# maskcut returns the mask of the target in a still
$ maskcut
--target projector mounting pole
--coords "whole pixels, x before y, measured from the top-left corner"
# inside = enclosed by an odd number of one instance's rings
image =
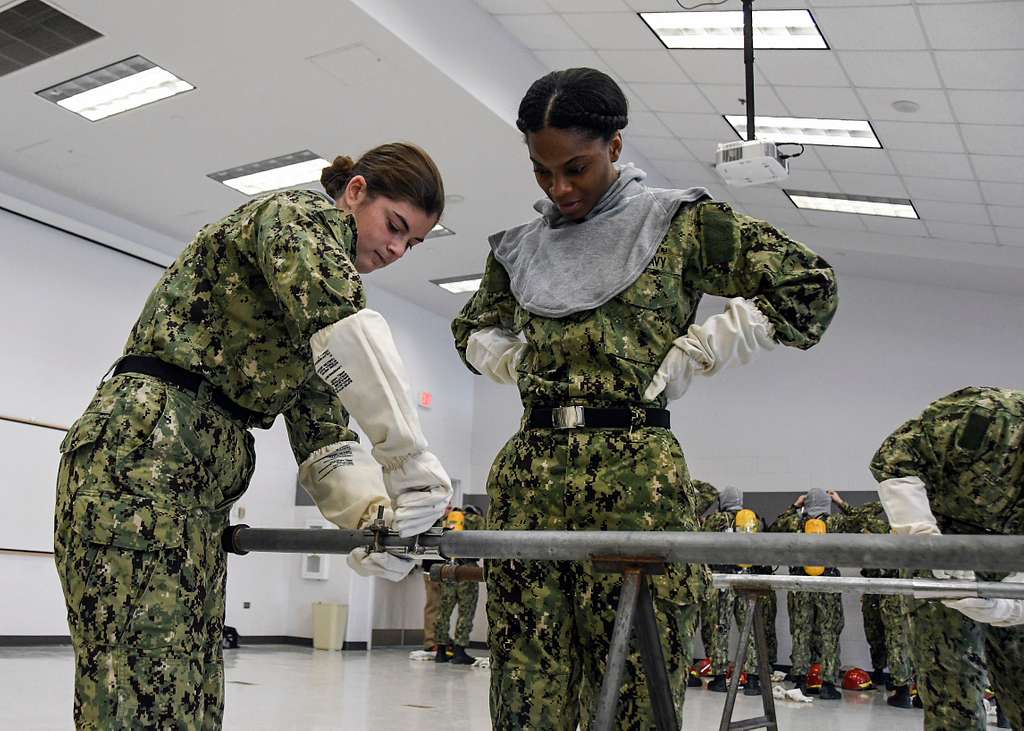
[[[746,140],[751,141],[755,139],[754,76],[754,59],[753,36],[752,5],[753,0],[742,0],[744,40],[745,90],[745,100],[747,124]]]

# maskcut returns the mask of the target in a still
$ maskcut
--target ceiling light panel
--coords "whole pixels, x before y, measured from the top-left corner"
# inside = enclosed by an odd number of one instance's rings
[[[210,178],[247,195],[255,195],[265,192],[302,185],[319,180],[322,170],[331,164],[308,149],[293,153],[248,164],[209,174]]]
[[[704,12],[641,12],[640,16],[668,49],[743,49],[743,11],[709,11]],[[753,10],[753,40],[755,49],[798,49],[803,50],[828,49],[828,45],[817,26],[809,10]]]
[[[473,275],[464,275],[457,277],[429,280],[433,283],[451,293],[458,294],[475,292],[479,289],[482,279],[483,274],[475,274]]]
[[[433,238],[454,235],[455,232],[437,222],[425,238]]]
[[[135,56],[37,92],[39,96],[92,121],[98,120],[192,90],[194,86],[141,56]]]
[[[755,116],[755,137],[759,140],[773,141],[777,144],[789,143],[811,145],[871,148],[881,148],[882,146],[869,122],[865,120],[853,120]],[[724,115],[726,120],[741,139],[746,139],[746,115]]]
[[[890,198],[792,190],[783,190],[797,208],[811,210],[913,219],[919,218],[912,202],[908,199]]]

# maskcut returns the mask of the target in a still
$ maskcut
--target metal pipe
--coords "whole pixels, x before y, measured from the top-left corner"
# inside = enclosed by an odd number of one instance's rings
[[[747,140],[752,142],[755,138],[754,62],[752,6],[752,0],[742,0],[744,39],[745,92]]]
[[[614,622],[607,664],[598,700],[593,727],[596,731],[610,731],[614,728],[626,658],[629,651],[635,612],[643,575],[638,569],[627,569],[624,573],[617,610]]]
[[[392,552],[410,556],[495,559],[588,561],[600,555],[624,558],[648,558],[679,563],[802,565],[825,565],[851,567],[923,569],[934,568],[1001,572],[1024,571],[1024,536],[957,535],[919,536],[851,534],[757,534],[663,531],[472,531],[433,532],[414,538],[384,537],[381,542]],[[369,545],[374,537],[367,531],[304,529],[255,529],[233,525],[224,535],[225,548],[234,552],[259,551],[313,553],[346,553],[354,548]]]
[[[1024,599],[1024,584],[1016,583],[949,580],[881,578],[786,576],[728,574],[713,574],[713,585],[719,588],[730,588],[736,590],[773,590],[780,589],[823,593],[902,594],[924,599],[929,598],[956,599],[961,598],[997,598]]]
[[[483,570],[481,566],[474,564],[457,565],[444,563],[446,564],[436,564],[430,567],[430,580],[436,583],[479,582],[484,582]]]

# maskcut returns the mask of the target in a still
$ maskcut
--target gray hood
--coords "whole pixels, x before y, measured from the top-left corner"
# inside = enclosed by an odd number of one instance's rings
[[[722,511],[733,512],[737,512],[743,509],[743,490],[734,486],[727,486],[719,490],[719,509]]]
[[[832,500],[824,489],[818,488],[813,488],[807,492],[804,507],[806,515],[812,517],[827,516],[831,514]]]

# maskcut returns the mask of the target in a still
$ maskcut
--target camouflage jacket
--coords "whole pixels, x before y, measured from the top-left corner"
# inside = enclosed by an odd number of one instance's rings
[[[713,506],[718,499],[718,491],[712,484],[699,480],[691,480],[696,497],[695,506],[696,517],[700,518]]]
[[[880,502],[876,500],[859,506],[846,508],[838,529],[848,533],[887,534],[891,531],[885,512]],[[882,577],[895,578],[899,576],[899,571],[894,569],[863,568],[860,572],[862,576],[872,578]]]
[[[871,472],[879,482],[898,477],[918,476],[925,484],[933,513],[943,533],[986,533],[1024,535],[1024,391],[986,387],[968,387],[943,397],[930,404],[920,416],[903,424],[884,441],[870,463]]]
[[[778,342],[805,349],[818,342],[831,321],[837,305],[837,287],[834,272],[821,257],[766,223],[734,212],[725,203],[703,202],[680,210],[650,264],[635,282],[602,306],[561,318],[540,317],[522,308],[510,293],[508,272],[490,255],[487,260],[481,286],[453,321],[452,329],[457,350],[464,360],[469,337],[474,331],[493,326],[524,335],[528,346],[518,368],[518,385],[523,405],[637,405],[673,342],[692,324],[702,294],[750,298],[773,324]],[[664,407],[667,399],[662,393],[652,405]]]
[[[319,330],[365,307],[365,293],[353,263],[356,237],[354,221],[323,196],[309,191],[290,191],[261,197],[244,204],[226,217],[203,228],[166,271],[150,295],[126,343],[124,354],[150,355],[200,375],[242,407],[267,415],[261,427],[269,429],[278,413],[284,414],[295,458],[301,464],[315,448],[356,437],[347,427],[348,417],[335,396],[314,373],[309,338]]]
[[[805,524],[812,517],[803,513],[801,509],[791,506],[779,516],[768,529],[769,532],[780,532],[803,533]],[[827,533],[838,533],[845,532],[846,522],[846,508],[839,508],[840,512],[830,514],[825,520]],[[790,575],[807,575],[803,566],[789,566]],[[824,575],[829,576],[839,576],[839,571],[834,567],[826,567]]]

